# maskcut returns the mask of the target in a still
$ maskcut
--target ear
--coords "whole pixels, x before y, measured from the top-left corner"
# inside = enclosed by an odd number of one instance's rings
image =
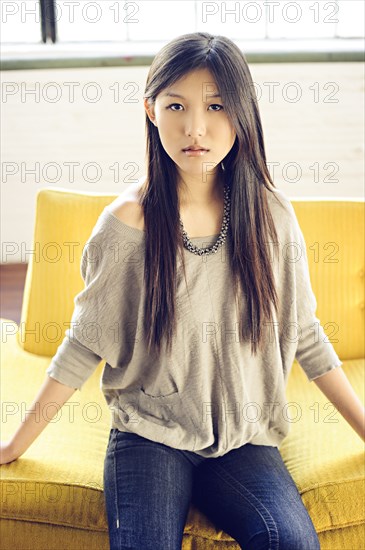
[[[154,108],[154,104],[150,105],[147,98],[144,98],[144,107],[148,116],[152,123],[156,125]]]

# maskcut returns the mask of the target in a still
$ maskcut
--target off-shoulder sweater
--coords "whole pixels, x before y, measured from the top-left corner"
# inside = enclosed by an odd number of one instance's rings
[[[83,290],[75,296],[71,323],[46,372],[61,383],[79,390],[101,362],[105,362],[99,386],[111,411],[111,427],[127,432],[133,432],[151,440],[179,449],[189,450],[205,457],[218,457],[246,443],[279,446],[290,430],[286,393],[288,378],[295,358],[310,381],[342,364],[316,315],[317,302],[311,287],[305,241],[291,202],[283,192],[266,190],[270,209],[277,230],[279,255],[271,255],[279,306],[272,323],[264,327],[264,347],[255,355],[251,354],[251,340],[241,341],[238,324],[247,321],[246,308],[237,315],[228,256],[230,252],[229,239],[215,254],[199,256],[184,248],[187,277],[187,286],[182,271],[182,267],[178,262],[176,300],[177,329],[174,335],[171,354],[162,353],[158,356],[147,352],[143,331],[144,299],[145,294],[143,280],[145,231],[125,224],[106,206],[100,215],[83,250],[80,269],[85,284]],[[212,245],[217,239],[216,235],[190,239],[199,247]]]

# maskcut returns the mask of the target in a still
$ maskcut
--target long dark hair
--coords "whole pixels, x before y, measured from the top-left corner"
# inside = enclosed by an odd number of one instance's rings
[[[215,78],[227,115],[235,129],[236,137],[233,147],[223,160],[224,170],[219,166],[223,181],[230,186],[231,202],[230,228],[228,233],[231,248],[230,261],[236,307],[240,307],[242,296],[245,296],[248,324],[240,322],[240,339],[251,338],[251,353],[256,353],[263,340],[262,324],[272,321],[271,303],[277,312],[277,297],[269,252],[267,247],[269,231],[272,243],[277,241],[277,234],[269,208],[265,188],[272,192],[270,186],[275,187],[267,167],[262,126],[255,92],[249,68],[245,57],[237,46],[228,37],[202,32],[180,35],[163,47],[154,58],[148,73],[144,96],[151,106],[159,93],[192,70],[207,68]],[[176,328],[176,306],[175,295],[176,287],[177,253],[179,252],[186,280],[182,240],[179,223],[178,172],[175,164],[163,148],[157,129],[146,114],[146,147],[147,177],[141,189],[140,202],[143,209],[145,229],[145,257],[144,280],[145,287],[144,326],[148,349],[160,352],[164,337],[167,351],[171,351],[172,338]]]

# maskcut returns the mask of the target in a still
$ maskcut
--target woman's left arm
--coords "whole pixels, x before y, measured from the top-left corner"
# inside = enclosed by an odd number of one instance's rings
[[[313,380],[322,392],[334,405],[339,412],[365,442],[365,408],[350,383],[341,366],[339,366]]]

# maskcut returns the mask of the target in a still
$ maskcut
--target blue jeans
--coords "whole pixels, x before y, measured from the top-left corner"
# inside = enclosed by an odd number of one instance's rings
[[[210,519],[217,528],[223,530],[239,543],[244,550],[320,550],[319,540],[312,522],[295,484],[284,463],[277,447],[246,444],[217,458],[205,458],[191,451],[179,450],[147,439],[133,433],[127,433],[111,428],[104,464],[104,493],[109,530],[110,550],[181,550],[184,529],[191,502]]]

